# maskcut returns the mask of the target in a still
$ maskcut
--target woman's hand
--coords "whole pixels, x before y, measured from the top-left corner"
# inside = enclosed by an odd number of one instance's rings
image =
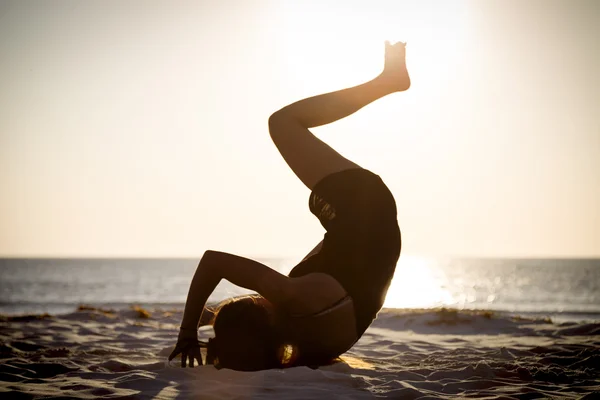
[[[199,366],[203,365],[200,348],[200,344],[197,337],[197,333],[181,330],[175,348],[168,358],[169,362],[179,354],[181,354],[181,367],[186,368],[186,360],[189,360],[189,367],[194,368],[194,359],[196,359]]]

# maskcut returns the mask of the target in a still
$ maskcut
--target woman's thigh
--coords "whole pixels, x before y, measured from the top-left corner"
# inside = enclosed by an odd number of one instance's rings
[[[275,116],[268,122],[272,140],[287,164],[301,181],[312,190],[317,183],[328,175],[348,169],[359,168],[357,164],[347,159],[313,134],[310,130],[300,125],[297,121],[287,118],[279,118]]]

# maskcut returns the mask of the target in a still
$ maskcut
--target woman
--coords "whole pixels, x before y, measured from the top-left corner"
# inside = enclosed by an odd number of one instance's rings
[[[269,120],[269,130],[274,143],[291,169],[310,190],[309,207],[327,231],[324,238],[309,255],[286,276],[260,263],[230,254],[208,251],[202,257],[190,287],[177,344],[169,360],[181,353],[181,366],[202,364],[200,348],[207,347],[207,362],[222,367],[243,370],[253,370],[302,365],[318,366],[329,362],[352,347],[371,323],[382,306],[400,253],[401,243],[394,198],[380,178],[342,156],[311,133],[309,128],[328,124],[352,114],[370,103],[391,93],[408,90],[410,81],[405,62],[405,43],[390,44],[386,41],[384,70],[375,79],[358,86],[298,101],[274,113]],[[205,307],[206,300],[222,279],[260,294],[233,300],[219,309],[214,320],[215,337],[206,344],[197,340],[197,326],[212,322],[213,318]]]

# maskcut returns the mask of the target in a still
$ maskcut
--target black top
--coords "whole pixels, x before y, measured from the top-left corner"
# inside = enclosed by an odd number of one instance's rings
[[[310,210],[320,221],[326,230],[321,251],[294,267],[290,273],[289,277],[297,277],[316,272],[326,273],[338,280],[352,298],[354,304],[357,326],[357,332],[360,337],[371,323],[382,306],[399,257],[401,246],[401,238],[397,220],[397,212],[394,198],[380,177],[364,169],[357,168],[346,170],[329,175],[317,183],[310,196],[309,203]]]

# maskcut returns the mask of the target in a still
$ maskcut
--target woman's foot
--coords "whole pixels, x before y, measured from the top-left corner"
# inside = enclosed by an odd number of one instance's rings
[[[399,42],[392,45],[387,40],[385,43],[385,58],[384,69],[377,79],[388,87],[392,92],[403,91],[407,90],[411,84],[405,61],[405,49],[406,43]]]

